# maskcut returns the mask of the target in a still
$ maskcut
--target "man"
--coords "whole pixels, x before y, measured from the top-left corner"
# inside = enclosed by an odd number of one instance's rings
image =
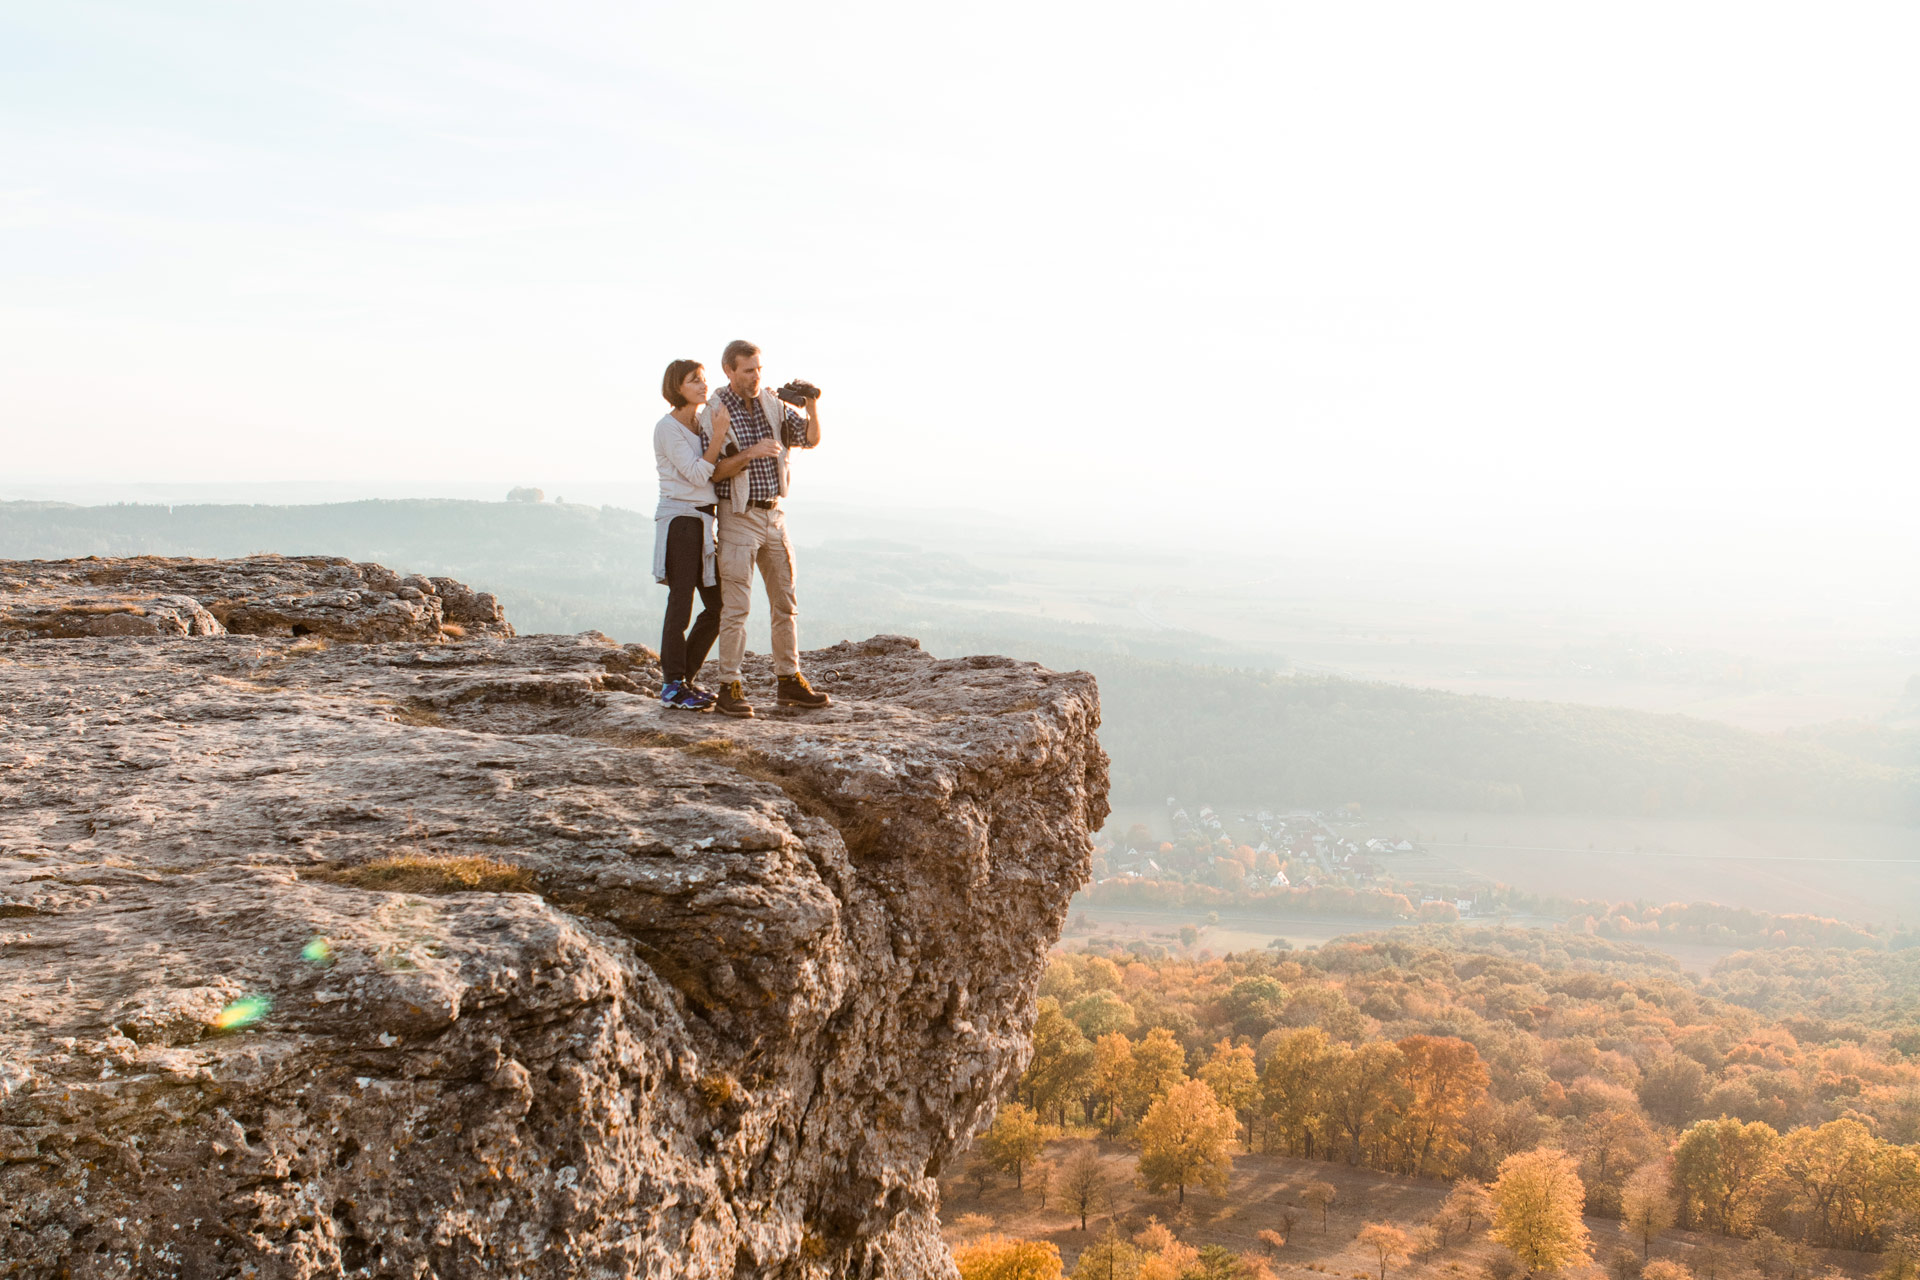
[[[718,509],[717,555],[722,604],[718,641],[720,691],[716,708],[728,716],[751,717],[755,712],[745,693],[742,675],[753,573],[757,565],[768,598],[778,706],[814,709],[828,705],[830,696],[813,690],[799,668],[794,561],[780,505],[789,489],[789,449],[816,447],[822,438],[817,389],[805,383],[788,384],[799,392],[807,410],[805,418],[781,401],[772,390],[761,390],[760,348],[738,339],[724,348],[722,366],[727,383],[715,395],[715,414],[728,416],[731,446],[756,455],[732,478],[714,482]],[[776,452],[753,447],[769,440],[779,443]]]

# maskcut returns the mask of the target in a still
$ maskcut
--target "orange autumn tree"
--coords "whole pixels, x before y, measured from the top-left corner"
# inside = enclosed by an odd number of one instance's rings
[[[1390,1130],[1394,1118],[1401,1113],[1408,1092],[1401,1075],[1405,1057],[1394,1043],[1373,1040],[1349,1051],[1344,1045],[1334,1045],[1328,1076],[1328,1115],[1332,1131],[1348,1146],[1347,1161],[1352,1166],[1364,1165],[1366,1151]]]
[[[1399,1076],[1406,1089],[1399,1110],[1399,1138],[1408,1172],[1421,1177],[1434,1160],[1451,1169],[1464,1147],[1461,1137],[1469,1114],[1485,1097],[1490,1078],[1488,1068],[1473,1045],[1459,1038],[1413,1035],[1396,1042],[1403,1058]]]
[[[1134,1243],[1140,1251],[1135,1280],[1180,1280],[1195,1273],[1201,1257],[1199,1250],[1178,1240],[1169,1228],[1150,1217],[1147,1226],[1133,1237]]]

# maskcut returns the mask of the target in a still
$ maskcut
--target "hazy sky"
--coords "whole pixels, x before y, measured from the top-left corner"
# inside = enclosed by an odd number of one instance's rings
[[[1017,508],[1102,529],[1170,527],[1246,547],[1315,530],[1713,558],[1718,547],[1795,545],[1818,560],[1910,568],[1918,551],[1920,279],[1920,12],[1901,4],[1102,4],[192,3],[0,0],[0,485],[73,478],[541,483],[647,477],[660,367],[746,335],[764,344],[769,372],[823,383],[829,440],[799,479],[817,494]]]

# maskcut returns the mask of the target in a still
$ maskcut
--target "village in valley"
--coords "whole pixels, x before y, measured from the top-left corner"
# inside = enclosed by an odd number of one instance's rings
[[[1267,808],[1233,813],[1231,824],[1209,803],[1190,810],[1174,795],[1165,801],[1166,837],[1137,821],[1116,834],[1111,828],[1097,836],[1092,887],[1144,882],[1171,882],[1212,886],[1229,892],[1256,893],[1273,890],[1331,888],[1381,891],[1406,876],[1409,862],[1432,863],[1428,848],[1402,834],[1379,830],[1380,824],[1366,821],[1357,803],[1332,813],[1304,810],[1277,812]],[[1422,896],[1409,904],[1424,917],[1467,917],[1486,905],[1473,896]]]

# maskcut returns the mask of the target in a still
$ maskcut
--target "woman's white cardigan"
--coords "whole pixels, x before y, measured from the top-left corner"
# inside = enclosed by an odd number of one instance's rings
[[[672,520],[683,515],[699,519],[702,524],[702,584],[710,586],[717,584],[715,542],[716,520],[712,512],[716,501],[712,479],[714,465],[704,458],[700,442],[701,437],[668,414],[655,425],[654,446],[660,490],[656,513],[656,541],[652,566],[656,582],[665,584],[667,545]],[[710,418],[697,419],[703,428],[710,427]]]

